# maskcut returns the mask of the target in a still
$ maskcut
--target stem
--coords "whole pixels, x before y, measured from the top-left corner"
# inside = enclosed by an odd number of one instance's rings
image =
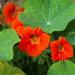
[[[46,62],[48,66],[48,69],[50,67],[50,63],[47,57],[45,57]]]

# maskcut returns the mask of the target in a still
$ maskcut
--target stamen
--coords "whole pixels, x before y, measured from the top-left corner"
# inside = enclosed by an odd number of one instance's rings
[[[39,38],[38,37],[34,35],[31,39],[31,43],[34,44],[38,44],[39,42]]]

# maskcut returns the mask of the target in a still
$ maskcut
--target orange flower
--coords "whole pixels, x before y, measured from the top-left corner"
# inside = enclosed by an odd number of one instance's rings
[[[11,2],[9,2],[4,6],[2,11],[5,18],[5,22],[8,24],[12,24],[11,23],[14,19],[18,18],[18,14],[21,10],[22,11],[24,10],[20,7]]]
[[[15,30],[20,37],[23,38],[26,33],[28,33],[28,30],[30,34],[31,27],[27,26],[28,27],[24,27],[24,24],[20,21],[17,19],[15,19],[11,24],[11,28]]]
[[[36,29],[29,28],[25,33],[23,38],[21,40],[18,46],[22,52],[26,52],[29,56],[36,57],[38,56],[48,47],[50,39],[50,36],[44,32],[39,28],[34,28]]]
[[[22,22],[17,19],[15,19],[11,24],[11,28],[15,30],[20,37],[22,37],[24,33],[24,26]]]
[[[60,60],[65,60],[73,56],[73,48],[70,44],[64,37],[60,37],[59,40],[56,40],[50,43],[50,47],[52,52],[51,55],[52,55],[52,59],[55,61]]]

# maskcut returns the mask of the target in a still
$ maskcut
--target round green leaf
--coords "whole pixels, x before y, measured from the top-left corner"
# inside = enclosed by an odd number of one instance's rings
[[[60,31],[64,30],[69,22],[70,21],[73,19],[75,19],[75,2],[74,4],[73,0],[38,0],[40,1],[36,0],[26,0],[24,5],[25,9],[25,12],[20,15],[20,20],[22,20],[25,24],[26,25],[32,25],[30,26],[35,27],[39,26],[40,27],[45,31],[49,33],[52,33],[54,31]]]
[[[47,75],[75,75],[75,64],[70,61],[62,61],[58,62],[52,65],[49,69]]]
[[[25,75],[24,72],[22,72],[19,68],[12,66],[6,62],[2,61],[0,61],[0,75]]]
[[[11,60],[13,57],[13,46],[20,41],[20,40],[18,36],[14,30],[11,29],[7,29],[0,32],[0,60]]]

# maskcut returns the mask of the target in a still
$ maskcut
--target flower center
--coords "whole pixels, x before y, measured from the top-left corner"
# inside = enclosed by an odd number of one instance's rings
[[[38,44],[39,42],[39,38],[37,36],[33,35],[31,39],[31,43],[34,44]]]
[[[58,50],[59,48],[59,52],[63,51],[64,50],[62,46],[63,45],[59,45]]]

